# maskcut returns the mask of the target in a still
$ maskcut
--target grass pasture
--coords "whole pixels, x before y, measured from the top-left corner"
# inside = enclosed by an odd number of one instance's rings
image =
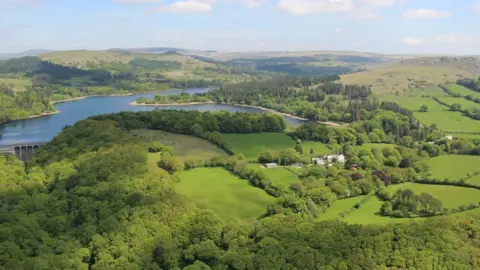
[[[397,96],[393,95],[385,95],[378,98],[383,101],[392,101],[397,103],[404,108],[413,111],[419,111],[422,105],[427,105],[429,112],[433,111],[437,111],[448,110],[446,106],[440,104],[434,100],[430,97],[412,96],[407,96],[401,95]]]
[[[439,101],[440,100],[445,103],[450,105],[455,104],[459,104],[461,105],[463,109],[474,108],[480,109],[480,104],[474,102],[461,97],[457,98],[453,97],[439,97]]]
[[[477,176],[474,176],[466,181],[467,183],[472,184],[478,186],[480,186],[480,175],[475,175]]]
[[[446,155],[432,158],[429,162],[430,170],[432,173],[432,177],[438,179],[442,180],[448,178],[451,180],[456,180],[465,176],[465,175],[474,173],[476,171],[480,170],[480,156],[454,155]]]
[[[308,153],[310,153],[310,150],[313,149],[315,155],[323,155],[328,154],[336,150],[334,146],[333,150],[329,145],[320,142],[308,141],[303,141],[302,144],[303,152],[307,154]]]
[[[415,89],[423,86],[434,85],[455,81],[461,77],[458,76],[471,77],[474,73],[458,68],[453,65],[432,65],[410,64],[403,64],[399,63],[393,65],[381,66],[366,71],[343,75],[341,77],[341,82],[347,84],[363,84],[372,86],[372,91],[378,94],[393,93],[397,92],[402,93],[404,89]]]
[[[393,185],[388,188],[394,192],[400,189],[411,189],[416,194],[427,193],[442,201],[444,208],[449,208],[449,209],[473,203],[478,203],[480,200],[480,190],[472,188],[459,187],[455,186],[439,185],[431,185],[416,183],[403,183],[405,184]]]
[[[476,134],[462,133],[452,133],[451,135],[455,137],[453,138],[464,139],[480,140],[480,134]]]
[[[228,156],[228,154],[214,145],[204,140],[191,136],[170,133],[158,130],[138,129],[132,131],[132,134],[150,142],[153,141],[158,141],[165,145],[174,147],[175,151],[175,155],[184,160],[191,158],[197,160],[207,161],[216,156]]]
[[[275,151],[279,151],[295,147],[295,141],[290,137],[284,133],[254,133],[252,134],[222,134],[222,136],[226,142],[229,148],[236,154],[243,153],[248,160],[256,160],[260,154],[268,150]]]
[[[292,183],[299,180],[298,175],[288,170],[283,167],[279,167],[277,168],[265,169],[261,169],[272,183],[278,185],[285,186],[283,187],[288,188],[290,185]]]
[[[456,112],[445,110],[443,111],[430,111],[425,113],[419,112],[414,112],[414,116],[422,123],[426,125],[430,125],[434,124],[440,129],[449,132],[480,132],[480,121],[471,119],[471,118],[465,116],[460,112]]]
[[[249,185],[248,181],[240,179],[225,170],[221,168],[201,168],[183,172],[180,177],[181,179],[175,186],[177,192],[186,196],[200,207],[210,209],[214,211],[223,219],[252,219],[257,218],[266,213],[268,205],[274,202],[275,198],[270,196],[261,189]]]
[[[356,204],[366,197],[367,196],[356,196],[358,197],[349,198],[335,201],[333,205],[332,205],[323,213],[315,220],[319,221],[323,221],[336,219],[342,217],[338,216],[343,212],[351,210],[354,206]]]
[[[455,84],[451,84],[444,86],[447,88],[451,91],[456,94],[459,94],[463,96],[467,96],[470,95],[477,98],[480,98],[480,93],[474,91],[463,86]]]

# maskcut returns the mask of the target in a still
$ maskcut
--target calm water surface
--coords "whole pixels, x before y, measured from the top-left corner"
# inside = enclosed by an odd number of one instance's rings
[[[79,121],[94,115],[113,113],[124,111],[148,111],[156,109],[171,109],[186,110],[213,111],[224,110],[232,112],[246,112],[251,113],[264,112],[260,109],[221,104],[207,104],[176,106],[134,106],[128,105],[139,97],[151,98],[158,94],[167,95],[178,94],[184,92],[192,94],[197,93],[204,93],[208,91],[208,88],[192,88],[190,89],[179,90],[157,93],[140,94],[131,96],[122,96],[92,97],[80,100],[58,103],[55,105],[56,109],[61,111],[60,113],[48,116],[11,122],[6,124],[0,124],[0,133],[2,136],[0,139],[0,146],[23,143],[42,142],[50,141],[54,137],[67,125],[72,125]],[[295,125],[302,123],[301,120],[285,117],[290,124]]]

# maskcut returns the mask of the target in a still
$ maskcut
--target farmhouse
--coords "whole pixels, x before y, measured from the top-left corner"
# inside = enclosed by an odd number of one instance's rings
[[[325,166],[328,162],[330,166],[332,162],[333,163],[345,163],[346,161],[346,159],[344,155],[342,154],[335,154],[331,155],[327,155],[321,158],[312,158],[312,163],[317,165],[321,165]]]
[[[335,154],[333,155],[328,155],[324,157],[328,162],[341,163],[345,163],[346,160],[344,155],[342,154]]]
[[[323,158],[312,158],[312,163],[315,165],[324,165],[322,166],[326,165],[326,160]]]
[[[278,165],[275,163],[266,163],[268,164],[264,164],[265,168],[276,168]]]
[[[444,137],[446,138],[445,139],[449,140],[453,140],[453,136],[452,135],[448,135]]]

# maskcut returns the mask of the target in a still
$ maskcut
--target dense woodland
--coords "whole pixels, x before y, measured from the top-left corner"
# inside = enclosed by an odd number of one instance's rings
[[[109,120],[86,120],[66,129],[40,151],[25,173],[23,165],[13,157],[0,156],[1,205],[0,244],[0,267],[7,269],[255,269],[423,269],[429,268],[466,269],[478,268],[480,252],[478,235],[480,216],[475,214],[432,218],[423,222],[386,226],[359,226],[336,222],[315,223],[307,216],[294,211],[303,204],[294,197],[300,194],[311,199],[315,205],[324,202],[326,190],[307,179],[316,172],[306,173],[304,192],[279,197],[277,204],[268,209],[267,216],[254,223],[247,221],[223,221],[212,211],[198,209],[185,198],[176,194],[169,175],[148,170],[146,163],[146,152],[152,149],[148,144],[127,134],[120,126],[136,126],[140,122],[132,116],[142,116],[146,122],[158,118],[160,112],[152,112],[156,117],[140,114],[108,116]],[[335,176],[333,171],[322,172]]]

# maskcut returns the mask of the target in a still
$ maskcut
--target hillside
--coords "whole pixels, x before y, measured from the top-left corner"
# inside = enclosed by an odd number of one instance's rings
[[[343,83],[351,83],[371,85],[374,92],[381,94],[398,92],[402,93],[404,89],[416,89],[424,86],[428,86],[454,82],[460,78],[469,77],[473,77],[480,74],[480,58],[474,57],[421,57],[419,58],[412,58],[403,60],[397,63],[385,65],[379,65],[371,67],[365,71],[352,74],[343,75],[341,79]]]

